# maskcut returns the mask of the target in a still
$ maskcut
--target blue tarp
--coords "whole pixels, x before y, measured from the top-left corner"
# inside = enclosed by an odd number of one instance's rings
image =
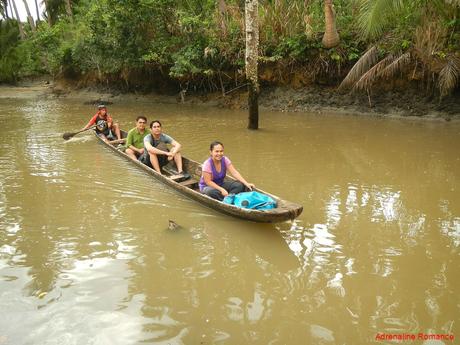
[[[231,204],[241,208],[253,209],[262,210],[267,210],[271,209],[276,208],[277,204],[275,200],[269,196],[255,191],[245,192],[237,194],[232,194],[224,198],[223,202],[227,204]]]

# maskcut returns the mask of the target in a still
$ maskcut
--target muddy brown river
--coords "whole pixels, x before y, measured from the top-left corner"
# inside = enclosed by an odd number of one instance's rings
[[[80,129],[96,111],[94,107],[77,100],[63,99],[0,99],[0,182],[0,344],[340,344],[458,344],[460,336],[460,122],[415,121],[323,114],[261,112],[261,131],[246,131],[246,112],[222,109],[141,102],[109,105],[109,111],[125,130],[133,126],[137,114],[162,121],[164,131],[183,145],[183,154],[199,162],[207,158],[210,141],[218,139],[224,142],[226,154],[247,180],[268,191],[304,206],[303,214],[294,222],[258,224],[235,219],[204,207],[168,188],[97,142],[91,133],[83,133],[65,143],[61,133]],[[170,218],[182,227],[176,231],[167,230]]]

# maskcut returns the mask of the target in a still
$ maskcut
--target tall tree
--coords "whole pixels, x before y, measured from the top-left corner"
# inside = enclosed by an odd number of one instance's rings
[[[258,73],[258,53],[259,39],[258,16],[258,0],[245,0],[245,16],[246,44],[245,57],[246,77],[248,81],[248,106],[249,114],[248,129],[258,129],[258,96],[259,92]]]
[[[39,8],[38,4],[38,0],[35,0],[35,4],[37,19],[37,24],[40,19]]]
[[[1,0],[0,3],[0,11],[5,19],[9,19],[8,10],[8,4],[7,0]]]
[[[33,17],[31,15],[28,5],[27,0],[23,0],[24,5],[27,13],[27,18],[33,32],[36,32],[36,29]]]
[[[227,7],[225,1],[226,0],[218,0],[218,9],[220,21],[221,29],[222,36],[225,37],[227,36],[227,27],[226,23]]]
[[[49,5],[50,7],[48,0],[43,0],[44,6],[45,4],[46,18],[50,28],[53,24],[51,16],[51,11]]]
[[[66,10],[67,14],[69,17],[71,22],[73,22],[73,15],[72,11],[71,2],[70,0],[66,0]]]
[[[325,32],[322,41],[323,46],[326,48],[333,48],[339,44],[340,40],[336,27],[335,13],[332,0],[324,0],[325,27]]]
[[[21,39],[25,39],[25,36],[21,21],[20,20],[19,14],[15,3],[15,0],[9,0],[11,3],[15,13],[17,21],[20,34],[21,38]]]

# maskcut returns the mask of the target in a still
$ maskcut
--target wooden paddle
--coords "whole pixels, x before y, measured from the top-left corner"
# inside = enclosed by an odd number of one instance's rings
[[[63,137],[64,140],[68,140],[74,136],[79,133],[84,132],[88,130],[93,129],[97,126],[95,125],[94,125],[90,127],[76,132],[68,132],[64,133],[62,137]]]

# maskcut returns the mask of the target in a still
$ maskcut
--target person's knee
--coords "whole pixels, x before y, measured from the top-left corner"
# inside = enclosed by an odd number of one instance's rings
[[[125,153],[131,157],[131,158],[136,159],[137,159],[137,157],[136,152],[135,152],[131,149],[127,148],[125,151]]]
[[[231,189],[231,193],[235,194],[243,192],[245,190],[245,186],[240,182],[238,181],[236,181],[232,183]]]
[[[222,194],[216,189],[214,188],[205,188],[203,191],[203,193],[210,197],[214,199],[222,200],[223,198]]]

